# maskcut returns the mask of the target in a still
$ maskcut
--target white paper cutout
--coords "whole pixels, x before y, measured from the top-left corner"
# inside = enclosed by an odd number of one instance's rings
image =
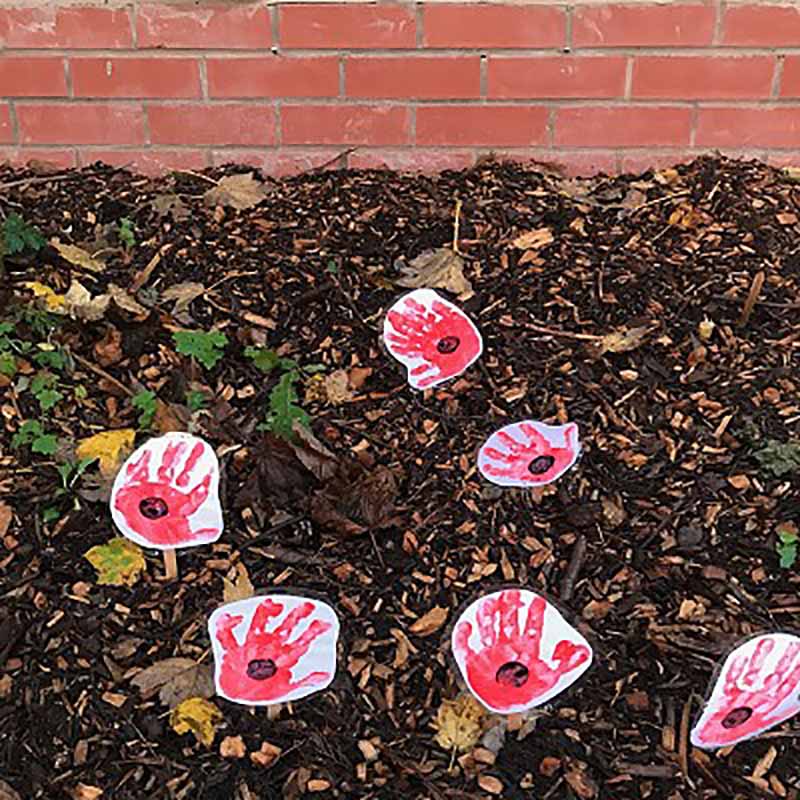
[[[546,703],[576,681],[590,666],[593,656],[591,647],[585,638],[567,622],[558,610],[539,595],[524,589],[506,589],[483,596],[468,606],[454,626],[451,637],[452,652],[461,675],[468,688],[482,704],[495,713],[506,714],[522,712]]]
[[[478,469],[486,479],[500,486],[531,487],[544,485],[553,482],[574,465],[581,451],[577,423],[555,426],[531,420],[508,424],[492,434],[480,449],[477,461]]]
[[[216,541],[222,533],[223,521],[218,492],[220,474],[218,460],[212,447],[201,439],[188,433],[167,434],[150,440],[136,450],[121,467],[113,484],[110,504],[113,521],[122,534],[143,547],[166,550],[197,546]]]
[[[213,612],[208,624],[215,662],[214,678],[217,694],[233,702],[253,706],[271,705],[298,699],[327,688],[334,679],[336,669],[339,622],[334,610],[322,601],[295,595],[274,594],[249,598],[224,605]]]
[[[691,743],[698,748],[711,749],[732,745],[754,737],[800,712],[800,637],[783,633],[771,633],[752,638],[738,647],[727,656],[700,717],[691,732]]]
[[[462,373],[481,355],[483,346],[482,338],[477,328],[467,315],[456,306],[431,289],[418,289],[400,298],[388,311],[384,323],[384,342],[390,354],[407,368],[407,378],[411,387],[419,390],[436,386]]]

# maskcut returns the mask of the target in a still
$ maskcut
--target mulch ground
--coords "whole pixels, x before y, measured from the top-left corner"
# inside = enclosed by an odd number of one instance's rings
[[[515,165],[488,162],[468,171],[423,177],[374,172],[319,172],[268,184],[268,198],[244,211],[206,205],[203,194],[231,168],[154,180],[100,166],[63,175],[0,170],[0,208],[38,226],[46,236],[100,251],[106,269],[96,274],[66,262],[49,244],[36,255],[7,258],[1,315],[16,318],[20,337],[37,335],[20,309],[33,301],[23,282],[37,280],[63,293],[76,278],[95,295],[111,284],[137,289],[144,317],[111,305],[103,320],[85,323],[62,317],[48,339],[73,354],[73,369],[60,380],[64,399],[43,418],[64,447],[100,430],[138,426],[131,394],[149,388],[161,400],[155,430],[190,424],[221,453],[226,531],[218,544],[179,552],[180,581],[166,584],[160,555],[149,551],[147,574],[132,587],[99,586],[84,552],[114,535],[102,485],[78,481],[64,494],[55,459],[10,446],[23,419],[42,418],[31,394],[0,383],[0,500],[14,511],[0,554],[0,775],[22,798],[96,797],[95,786],[109,798],[297,798],[311,785],[321,798],[479,798],[498,788],[503,798],[719,798],[800,795],[796,719],[770,735],[720,754],[697,752],[686,742],[718,657],[748,633],[791,629],[798,615],[798,572],[778,567],[775,526],[800,517],[799,474],[776,478],[752,456],[770,441],[797,438],[800,322],[800,185],[765,165],[709,157],[657,174],[577,181]],[[341,614],[343,638],[338,678],[327,691],[270,714],[214,698],[225,719],[210,749],[170,729],[168,708],[130,686],[136,671],[171,655],[210,660],[206,616],[222,602],[223,577],[241,561],[256,588],[299,586],[327,598]],[[478,594],[507,582],[545,591],[568,612],[597,649],[593,669],[527,726],[512,718],[494,764],[445,752],[434,740],[437,708],[460,691],[444,642],[458,609]],[[382,313],[404,291],[394,284],[403,261],[452,242],[455,200],[461,199],[459,244],[475,294],[461,304],[483,331],[485,355],[460,378],[423,394],[408,389],[403,369],[381,349]],[[578,422],[585,452],[576,467],[546,491],[501,490],[484,482],[474,468],[477,449],[494,429],[521,418]],[[258,429],[278,373],[263,375],[243,353],[251,344],[263,344],[300,363],[348,371],[351,397],[334,405],[311,377],[297,388],[314,434],[339,461],[335,477],[321,481],[292,451]],[[175,352],[171,331],[215,327],[229,337],[224,360],[208,371]],[[249,753],[268,741],[283,751],[272,766],[219,755],[224,736],[241,736]],[[597,338],[621,329],[647,328],[633,350],[603,353]],[[162,292],[190,280],[206,288],[185,310],[176,312]],[[447,622],[426,636],[409,631],[414,622],[437,605],[448,610]],[[108,224],[131,219],[137,243],[127,250],[108,238]],[[546,227],[553,241],[527,250],[513,245],[521,234]],[[185,394],[192,387],[207,394],[208,407],[190,415]],[[321,525],[312,500],[322,492],[335,509]]]

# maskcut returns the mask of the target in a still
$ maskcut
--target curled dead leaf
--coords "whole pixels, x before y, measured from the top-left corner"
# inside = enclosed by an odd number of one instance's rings
[[[102,273],[105,269],[105,264],[101,261],[95,259],[92,255],[82,248],[76,245],[64,244],[54,239],[51,244],[58,252],[60,256],[74,266],[82,268],[95,273]]]
[[[410,626],[409,631],[414,634],[421,636],[426,636],[430,635],[442,627],[448,616],[448,609],[440,606],[436,606],[429,611]]]
[[[233,575],[232,580],[227,577],[223,577],[223,598],[225,603],[227,603],[252,597],[255,593],[254,588],[250,580],[246,566],[241,561],[234,566],[231,571]]]
[[[263,183],[255,179],[253,173],[243,173],[224,177],[213,187],[204,194],[204,202],[209,206],[229,206],[238,210],[245,210],[253,207],[266,198],[268,193]]]
[[[0,537],[4,536],[9,529],[13,514],[11,507],[4,502],[0,500]]]
[[[145,700],[158,693],[160,701],[172,709],[186,699],[192,697],[210,698],[215,692],[210,665],[198,663],[191,659],[182,657],[171,657],[157,662],[134,676],[130,683],[138,689]]]
[[[487,711],[470,694],[462,694],[453,701],[444,700],[438,710],[433,725],[437,732],[435,738],[438,745],[447,751],[466,752],[473,749],[480,739],[484,719],[487,715]]]
[[[472,285],[464,274],[464,261],[458,253],[447,247],[443,247],[423,252],[406,265],[400,266],[401,276],[396,282],[400,286],[410,288],[443,288],[457,295],[472,295]]]
[[[168,288],[162,294],[162,299],[166,301],[175,301],[173,308],[173,313],[182,313],[188,310],[189,306],[193,300],[203,294],[206,290],[203,284],[190,281],[177,284]]]

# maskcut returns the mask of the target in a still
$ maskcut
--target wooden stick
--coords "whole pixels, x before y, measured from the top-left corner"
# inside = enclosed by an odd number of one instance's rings
[[[754,307],[757,301],[765,280],[765,274],[763,270],[757,273],[754,277],[740,317],[738,321],[738,326],[742,327],[746,325],[750,317]]]
[[[175,549],[168,549],[163,551],[164,556],[165,574],[165,578],[168,580],[174,580],[178,578],[178,570]]]
[[[453,242],[452,248],[455,254],[459,254],[458,242],[459,238],[460,219],[462,204],[461,199],[456,199],[454,227]]]

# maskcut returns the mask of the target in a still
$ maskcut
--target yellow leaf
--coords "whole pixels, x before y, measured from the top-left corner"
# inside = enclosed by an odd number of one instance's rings
[[[448,610],[443,607],[436,606],[413,623],[410,628],[410,632],[422,636],[426,636],[431,634],[440,628],[444,623],[448,615]]]
[[[35,297],[44,299],[44,303],[48,311],[55,313],[66,313],[65,307],[66,301],[65,296],[56,294],[53,289],[37,281],[27,282],[22,284],[33,292]]]
[[[183,701],[173,709],[170,715],[170,724],[175,732],[181,735],[191,731],[198,741],[209,747],[213,744],[217,726],[223,721],[223,715],[215,705],[204,698],[198,697],[192,697]]]
[[[141,573],[145,568],[145,562],[141,547],[123,537],[116,537],[105,544],[96,546],[87,551],[84,556],[98,572],[97,583],[101,585],[133,585],[138,579]]]
[[[487,715],[487,711],[471,695],[462,694],[453,701],[444,700],[440,706],[433,724],[437,731],[436,742],[444,749],[448,751],[456,750],[460,752],[471,750],[479,741],[482,731],[483,720]]]
[[[95,273],[102,272],[105,270],[105,264],[98,260],[93,258],[87,251],[80,247],[53,241],[52,245],[66,261],[75,266],[81,267]]]
[[[105,476],[112,476],[116,474],[121,463],[133,449],[135,430],[131,429],[115,429],[117,430],[104,431],[79,441],[75,454],[81,459],[99,459],[100,472]]]
[[[252,597],[255,593],[254,587],[250,581],[246,566],[240,562],[235,565],[235,578],[233,581],[223,576],[224,591],[223,596],[224,602],[227,603]]]

